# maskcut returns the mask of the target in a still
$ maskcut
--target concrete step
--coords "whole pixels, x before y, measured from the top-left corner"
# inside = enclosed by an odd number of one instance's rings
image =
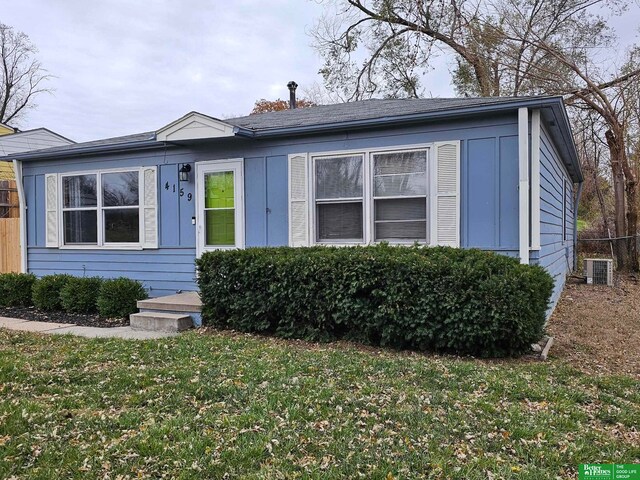
[[[151,310],[155,311],[176,312],[181,312],[200,313],[202,309],[202,304],[198,292],[183,292],[183,293],[172,295],[147,299],[143,300],[137,302],[137,307],[142,311],[147,311]]]
[[[179,332],[193,327],[193,321],[190,315],[186,314],[181,314],[161,312],[141,312],[130,315],[130,325],[133,330],[158,331],[163,332]]]

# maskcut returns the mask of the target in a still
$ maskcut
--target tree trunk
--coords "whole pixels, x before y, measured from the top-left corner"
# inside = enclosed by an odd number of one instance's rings
[[[605,135],[610,152],[614,195],[614,218],[615,234],[616,240],[614,241],[617,267],[620,270],[628,268],[629,264],[627,239],[621,238],[627,236],[627,225],[625,193],[625,178],[621,158],[621,152],[615,134],[610,130],[606,130]]]

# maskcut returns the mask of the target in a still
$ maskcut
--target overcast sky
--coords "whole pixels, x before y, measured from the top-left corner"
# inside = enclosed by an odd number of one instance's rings
[[[19,127],[25,129],[45,126],[78,142],[157,129],[193,109],[219,118],[248,114],[258,98],[288,98],[287,81],[294,80],[303,88],[321,80],[317,72],[322,63],[311,47],[308,32],[323,10],[316,0],[147,0],[143,1],[127,0],[20,0],[5,3],[0,12],[0,21],[26,33],[39,49],[39,58],[47,70],[56,77],[49,83],[55,94],[38,97],[36,109],[30,111]],[[616,21],[617,30],[626,44],[636,38],[640,8],[636,3],[632,11]],[[428,92],[435,96],[453,96],[448,73],[442,71],[429,75]],[[439,68],[447,68],[446,62],[440,62]]]

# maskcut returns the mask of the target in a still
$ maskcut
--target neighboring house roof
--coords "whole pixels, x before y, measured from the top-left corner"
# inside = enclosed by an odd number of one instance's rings
[[[38,128],[32,130],[24,131],[0,136],[0,156],[8,156],[30,151],[39,150],[60,146],[67,146],[75,142],[45,128]]]
[[[213,138],[232,137],[259,138],[299,135],[375,127],[381,128],[423,122],[467,117],[473,115],[498,114],[502,112],[512,112],[520,107],[539,108],[546,123],[557,128],[552,128],[551,134],[559,148],[565,164],[575,181],[583,181],[567,114],[561,97],[479,97],[471,98],[387,99],[377,99],[258,114],[221,120],[194,111],[156,131],[82,143],[26,153],[15,157],[25,160],[55,158],[61,153],[78,155],[111,151],[156,147],[160,145]],[[176,140],[170,140],[180,124],[196,133],[191,137],[178,136]],[[202,136],[207,128],[216,133],[210,137]]]

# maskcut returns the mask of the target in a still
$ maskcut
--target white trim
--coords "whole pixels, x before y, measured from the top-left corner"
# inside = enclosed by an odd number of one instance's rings
[[[540,184],[541,180],[540,175],[541,123],[540,118],[540,109],[532,110],[531,129],[531,222],[531,250],[541,250],[541,214],[540,209],[541,199]]]
[[[14,159],[13,162],[15,178],[19,201],[19,212],[20,218],[19,225],[20,230],[19,234],[20,240],[21,273],[27,273],[28,269],[27,256],[28,255],[26,238],[27,240],[27,207],[25,199],[22,171],[22,162]]]
[[[68,172],[57,174],[57,187],[58,239],[59,239],[57,248],[67,250],[84,250],[88,249],[109,250],[143,250],[143,237],[144,233],[142,229],[141,218],[144,214],[143,202],[144,188],[141,177],[142,171],[146,168],[156,168],[154,165],[145,167],[139,167],[104,169],[98,169]],[[113,173],[126,173],[129,172],[138,172],[138,206],[103,207],[102,190],[102,175]],[[138,242],[106,242],[104,238],[104,209],[138,209],[139,223]],[[64,211],[96,211],[97,231],[97,242],[93,244],[66,244],[64,236]],[[83,175],[96,175],[96,187],[97,205],[93,207],[64,207],[63,178]]]
[[[245,247],[245,222],[244,199],[244,158],[235,158],[233,159],[228,159],[198,162],[196,164],[196,183],[195,190],[196,200],[195,204],[196,210],[196,251],[198,259],[205,251],[218,250],[226,250],[241,249]],[[204,175],[207,173],[224,172],[231,170],[234,174],[235,243],[235,246],[206,246],[204,239],[204,204],[203,200],[204,186]]]
[[[309,245],[311,236],[310,223],[312,220],[312,210],[310,206],[310,174],[309,157],[307,153],[298,153],[294,154],[289,154],[287,160],[287,177],[288,227],[288,245],[292,247]],[[305,184],[303,190],[304,193],[302,197],[294,197],[292,166],[293,160],[301,157],[304,167],[304,173],[303,177]],[[300,220],[297,215],[294,215],[294,203],[302,206],[305,212],[303,219],[305,223],[304,228],[304,238],[295,238],[298,231],[297,225],[294,225],[294,220]]]
[[[201,114],[197,112],[191,112],[159,129],[156,134],[157,141],[174,141],[187,140],[232,137],[235,135],[233,126],[218,119]]]
[[[519,174],[519,255],[521,264],[529,264],[529,161],[529,121],[528,108],[523,107],[518,109],[518,116]]]
[[[430,246],[443,245],[456,247],[460,247],[460,232],[461,224],[460,220],[461,216],[460,208],[461,202],[460,188],[461,182],[461,167],[462,163],[461,156],[460,140],[454,140],[452,141],[434,142],[433,146],[432,177],[433,180],[429,182],[430,192],[430,200],[432,217],[430,219],[431,223],[430,234]],[[452,192],[442,193],[438,193],[438,151],[440,146],[455,145],[456,166],[455,206],[456,212],[455,227],[455,239],[453,245],[448,242],[443,242],[438,239],[438,197],[450,197]]]
[[[45,206],[45,248],[58,248],[60,245],[60,234],[61,230],[60,221],[60,217],[61,213],[58,205],[60,184],[58,174],[54,173],[55,174],[44,174],[45,188],[44,187]],[[53,217],[51,221],[54,225],[53,234],[55,234],[50,236],[50,213],[53,213]],[[54,190],[53,195],[50,194],[50,187],[53,186]],[[53,202],[51,201],[51,197],[53,197]]]

